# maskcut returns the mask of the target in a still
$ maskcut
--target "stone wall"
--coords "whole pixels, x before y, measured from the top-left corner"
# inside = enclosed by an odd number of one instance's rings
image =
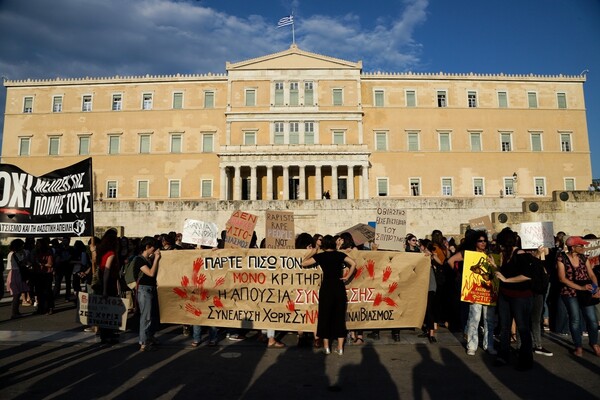
[[[501,198],[419,198],[352,200],[226,201],[98,201],[94,203],[96,229],[100,230],[110,227],[123,227],[123,235],[135,237],[171,231],[181,232],[185,218],[215,222],[222,228],[234,210],[242,210],[259,216],[259,223],[256,228],[259,239],[264,237],[264,210],[294,211],[296,233],[305,232],[327,234],[334,234],[356,224],[375,221],[378,207],[403,209],[407,211],[407,232],[411,232],[420,237],[425,237],[434,229],[440,229],[448,236],[458,236],[467,225],[469,220],[489,215],[497,231],[508,225],[517,230],[520,222],[553,221],[555,231],[561,230],[571,234],[581,234],[594,233],[600,236],[600,192],[574,191],[570,192],[554,192],[551,198],[529,199],[509,197]]]

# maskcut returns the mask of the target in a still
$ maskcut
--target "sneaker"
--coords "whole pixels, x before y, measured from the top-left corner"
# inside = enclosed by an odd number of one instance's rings
[[[86,327],[84,330],[84,332],[89,332],[87,333],[95,332],[95,328],[93,327]]]
[[[154,347],[149,344],[144,344],[140,346],[140,352],[148,352],[154,350]]]
[[[190,331],[190,327],[187,325],[183,325],[183,332],[182,330],[183,336],[187,336],[186,337],[190,336],[191,332]]]
[[[246,338],[245,336],[237,334],[230,334],[228,338],[228,340],[232,341],[236,341],[237,342],[245,340]]]
[[[331,353],[330,348],[326,347],[324,348],[324,352],[327,356],[328,355]]]
[[[467,350],[467,355],[472,356],[474,356],[476,354],[476,350],[472,350],[471,349]]]
[[[553,356],[553,353],[550,351],[542,347],[537,347],[535,348],[534,349],[534,353],[540,355],[549,356]]]
[[[496,355],[498,354],[496,350],[493,348],[489,348],[486,350],[488,354],[492,355]]]
[[[335,353],[340,356],[344,355],[343,354],[343,349],[335,349],[334,352]]]

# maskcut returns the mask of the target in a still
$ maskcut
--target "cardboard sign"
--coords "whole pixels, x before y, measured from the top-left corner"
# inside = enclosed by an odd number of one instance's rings
[[[79,319],[81,323],[85,325],[98,326],[104,328],[118,329],[124,331],[126,330],[127,314],[127,308],[121,297],[104,297],[100,295],[90,294],[83,292],[79,292]]]
[[[489,305],[496,305],[498,295],[499,283],[495,275],[495,267],[489,263],[487,254],[473,251],[465,251],[464,257],[461,292],[461,301],[478,304]]]
[[[375,229],[369,225],[362,223],[353,226],[345,230],[338,233],[338,235],[344,232],[350,233],[356,245],[360,245],[364,243],[373,241],[375,238]]]
[[[484,230],[491,234],[492,233],[494,233],[493,225],[489,216],[486,216],[482,217],[469,220],[469,225],[471,229],[476,230]]]
[[[234,212],[226,224],[226,231],[225,248],[249,248],[249,247],[253,234],[258,218],[257,216],[240,210]]]
[[[378,208],[377,211],[375,238],[375,242],[379,247],[381,249],[401,251],[404,251],[405,247],[406,225],[406,211],[393,208]]]
[[[519,235],[521,238],[521,245],[522,249],[536,249],[542,246],[550,248],[554,247],[554,237],[553,222],[548,221],[546,222],[539,222],[521,223]]]
[[[595,265],[600,265],[600,239],[592,239],[586,240],[590,243],[584,247],[585,251],[585,254],[588,258],[592,267],[597,266]]]
[[[190,219],[185,219],[182,234],[182,242],[185,243],[194,244],[198,246],[202,246],[217,247],[217,241],[219,233],[218,227],[215,223],[211,223]]]
[[[266,231],[265,244],[266,248],[275,249],[295,249],[295,244],[294,217],[294,212],[280,211],[266,211]]]
[[[314,331],[318,318],[318,308],[321,273],[321,268],[301,268],[301,261],[307,250],[241,249],[224,250],[188,250],[164,252],[161,258],[157,277],[159,306],[162,323],[169,323],[252,329],[273,329],[295,331]],[[373,329],[397,327],[418,327],[422,325],[427,301],[427,291],[430,273],[430,259],[422,254],[416,253],[353,250],[347,255],[357,262],[356,274],[345,284],[348,303],[346,318],[348,329]]]

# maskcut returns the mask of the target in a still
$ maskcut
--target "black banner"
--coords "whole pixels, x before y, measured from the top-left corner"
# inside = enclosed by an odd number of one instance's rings
[[[93,236],[93,230],[92,158],[89,158],[71,166],[53,171],[42,176],[35,176],[25,172],[16,166],[8,164],[0,164],[0,237],[35,236],[69,237],[78,236]]]

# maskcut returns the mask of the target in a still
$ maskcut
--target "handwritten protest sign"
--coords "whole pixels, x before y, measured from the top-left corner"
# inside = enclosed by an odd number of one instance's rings
[[[593,267],[600,264],[599,260],[600,258],[600,239],[597,239],[593,240],[586,240],[590,243],[584,247],[585,251],[585,255],[587,256],[590,261],[592,267]]]
[[[295,245],[294,218],[293,212],[279,211],[266,211],[266,244],[265,242],[266,248],[275,249],[294,249]]]
[[[344,232],[350,233],[356,245],[359,245],[364,243],[373,241],[375,236],[375,229],[367,224],[360,223],[353,226],[338,233],[338,235]]]
[[[403,251],[405,248],[406,224],[406,211],[393,208],[378,208],[377,211],[375,238],[375,242],[379,247],[381,249]]]
[[[550,248],[554,246],[554,237],[553,222],[549,221],[545,222],[535,222],[521,223],[520,226],[519,236],[521,237],[521,245],[523,249],[536,249],[541,246]]]
[[[240,210],[234,212],[226,224],[226,231],[225,248],[248,248],[253,235],[253,234],[258,218],[257,216]]]
[[[488,232],[489,233],[494,233],[493,225],[489,216],[486,216],[482,217],[469,220],[469,225],[471,229],[476,230],[484,230]]]
[[[273,329],[296,331],[314,331],[318,318],[319,287],[321,280],[321,268],[300,268],[305,250],[245,249],[226,250],[191,250],[163,253],[157,277],[161,322],[234,328]],[[430,260],[421,254],[378,251],[362,251],[354,250],[348,255],[357,261],[357,271],[347,286],[348,307],[346,316],[348,329],[372,329],[396,327],[417,327],[422,325],[427,299],[427,290],[430,272]]]
[[[472,303],[487,305],[495,305],[497,301],[499,284],[498,280],[494,277],[495,269],[488,261],[488,256],[484,253],[472,251],[465,251],[464,256],[463,270],[461,292],[461,301]]]
[[[202,246],[217,247],[217,241],[219,233],[218,226],[214,223],[206,222],[190,219],[185,219],[182,234],[182,242]]]
[[[122,330],[126,330],[127,314],[127,309],[121,297],[110,297],[104,298],[103,296],[79,292],[79,319],[82,324]]]

